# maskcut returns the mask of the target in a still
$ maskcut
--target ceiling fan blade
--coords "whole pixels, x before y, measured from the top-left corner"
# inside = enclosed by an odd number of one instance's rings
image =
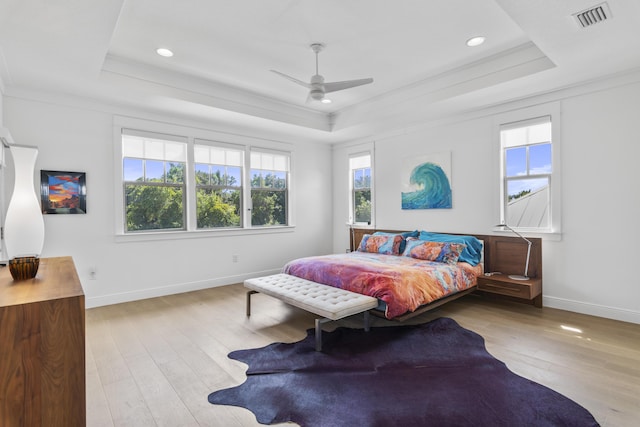
[[[338,82],[334,82],[324,83],[325,93],[328,93],[342,90],[367,84],[373,83],[373,78],[366,78],[364,79],[353,80]]]
[[[275,70],[270,70],[270,71],[283,77],[291,81],[309,89],[311,88],[311,85],[308,83],[297,79]]]

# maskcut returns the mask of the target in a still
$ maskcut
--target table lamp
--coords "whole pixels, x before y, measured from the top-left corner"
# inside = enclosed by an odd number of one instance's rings
[[[522,275],[509,275],[508,277],[515,280],[529,280],[528,273],[528,269],[530,257],[531,245],[532,247],[532,242],[523,236],[512,228],[506,224],[499,224],[495,227],[502,227],[508,229],[522,239],[527,242],[528,246],[524,274]]]
[[[38,198],[34,188],[34,172],[38,149],[34,147],[19,145],[15,144],[8,130],[0,127],[0,139],[4,147],[8,147],[13,157],[15,174],[14,183],[14,189],[8,207],[4,226],[5,230],[4,238],[9,262],[9,268],[14,280],[23,280],[35,277],[39,266],[39,256],[42,251],[44,242],[44,223]]]

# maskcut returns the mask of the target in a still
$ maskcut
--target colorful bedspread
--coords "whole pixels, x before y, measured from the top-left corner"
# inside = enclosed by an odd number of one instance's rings
[[[283,272],[315,282],[375,297],[386,303],[385,316],[390,319],[415,310],[420,306],[426,304],[476,285],[478,276],[482,273],[481,265],[473,266],[462,261],[453,265],[416,259],[404,256],[386,255],[363,252],[351,252],[351,253],[301,258],[291,261],[283,268]]]

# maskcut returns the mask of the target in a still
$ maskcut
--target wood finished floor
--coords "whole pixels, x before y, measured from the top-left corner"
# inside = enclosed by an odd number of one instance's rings
[[[243,383],[246,366],[225,357],[231,350],[259,347],[277,341],[291,342],[302,339],[313,325],[314,316],[264,295],[255,295],[252,299],[253,312],[250,319],[245,318],[245,289],[240,284],[86,310],[87,345],[87,426],[216,426],[225,427],[258,426],[253,414],[242,408],[212,405],[207,402],[209,392]],[[439,317],[451,317],[464,327],[483,335],[490,353],[507,364],[513,372],[556,390],[587,408],[603,426],[628,427],[640,425],[640,325],[625,323],[546,308],[540,309],[520,304],[500,301],[470,295],[405,323],[421,323]],[[339,326],[362,327],[361,316],[324,325],[326,331]],[[372,327],[397,326],[395,322],[374,318]],[[583,332],[562,329],[562,325],[578,329]]]

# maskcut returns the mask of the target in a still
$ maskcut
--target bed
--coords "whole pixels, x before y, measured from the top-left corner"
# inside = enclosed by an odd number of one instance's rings
[[[476,290],[477,278],[486,271],[497,271],[496,267],[502,268],[504,272],[517,271],[523,245],[520,239],[511,237],[480,235],[466,235],[420,231],[397,231],[354,229],[351,235],[351,253],[308,257],[292,260],[283,267],[282,272],[314,282],[343,289],[377,298],[380,303],[377,310],[371,312],[387,319],[404,320],[458,298]],[[506,252],[510,255],[508,264],[498,260],[496,254]]]
[[[478,276],[482,274],[483,244],[476,236],[443,234],[416,230],[407,232],[387,232],[379,231],[363,235],[357,249],[350,253],[308,257],[294,260],[285,265],[282,272],[304,279],[374,297],[380,301],[380,309],[389,320],[415,312],[419,308],[449,296],[473,289],[476,285]]]

